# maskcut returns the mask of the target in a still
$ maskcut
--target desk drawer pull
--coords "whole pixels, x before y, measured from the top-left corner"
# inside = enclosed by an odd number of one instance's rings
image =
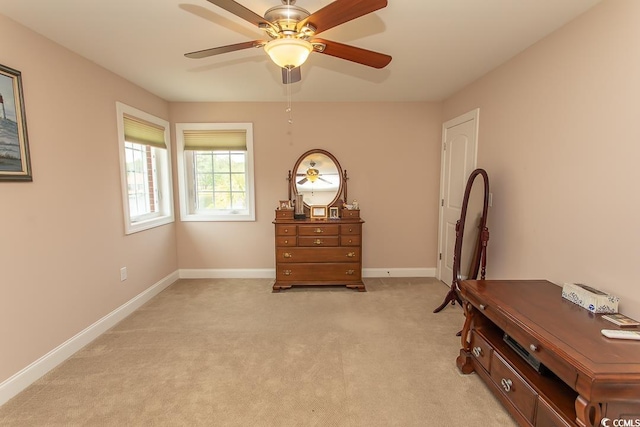
[[[538,347],[534,344],[530,344],[530,346],[529,347],[532,352],[536,352],[538,349]]]
[[[292,254],[290,253],[285,253],[287,252],[283,253],[283,257],[286,258],[292,258]]]
[[[347,270],[346,273],[346,275],[353,275],[355,272],[355,270]]]
[[[290,270],[284,270],[283,273],[285,276],[290,276],[292,273],[292,271]]]
[[[352,258],[356,256],[355,252],[350,252],[345,256]]]
[[[511,388],[513,384],[511,380],[509,379],[504,378],[501,380],[501,384],[506,393],[510,392]]]
[[[480,304],[479,306],[480,310],[484,310],[486,309],[486,305],[484,304]]]
[[[324,242],[320,239],[316,239],[313,243],[316,245],[322,245],[323,243]]]
[[[483,355],[483,351],[481,347],[477,346],[473,348],[472,352],[476,357],[480,357]]]
[[[317,228],[314,231],[314,233],[319,234],[323,233],[324,231],[323,229]]]

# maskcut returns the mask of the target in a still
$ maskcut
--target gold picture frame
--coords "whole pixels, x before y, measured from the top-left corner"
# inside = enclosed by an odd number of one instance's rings
[[[32,175],[24,106],[21,72],[0,64],[0,140],[2,147],[0,151],[0,181],[33,181]]]
[[[312,205],[314,206],[310,206],[310,217],[313,219],[326,219],[327,217],[327,206],[317,205]]]

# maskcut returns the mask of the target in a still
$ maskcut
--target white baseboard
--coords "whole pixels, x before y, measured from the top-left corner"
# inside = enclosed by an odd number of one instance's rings
[[[367,268],[363,268],[363,278],[401,277],[435,277],[436,272],[436,268]]]
[[[241,278],[248,279],[252,278],[263,279],[275,279],[275,269],[179,269],[179,278],[184,279],[226,278]]]
[[[147,289],[116,309],[35,361],[0,384],[0,405],[2,405],[85,346],[129,315],[174,282],[180,277],[177,270],[162,279]]]
[[[275,269],[179,269],[179,277],[187,279],[214,278],[254,278],[275,279]],[[436,268],[366,268],[363,271],[363,278],[401,277],[435,277],[436,272]]]

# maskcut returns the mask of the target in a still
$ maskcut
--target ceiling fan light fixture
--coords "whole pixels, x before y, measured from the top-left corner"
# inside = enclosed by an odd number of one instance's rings
[[[298,67],[304,63],[310,53],[313,49],[313,46],[310,42],[296,38],[282,38],[269,41],[264,47],[265,50],[275,64],[283,68],[293,68]]]

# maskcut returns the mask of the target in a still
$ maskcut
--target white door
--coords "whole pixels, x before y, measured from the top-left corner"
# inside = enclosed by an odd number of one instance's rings
[[[439,229],[439,235],[438,278],[450,286],[453,278],[453,258],[456,235],[455,230],[456,223],[460,217],[462,202],[467,179],[476,166],[477,141],[479,108],[468,113],[443,123],[442,142],[441,178]]]

